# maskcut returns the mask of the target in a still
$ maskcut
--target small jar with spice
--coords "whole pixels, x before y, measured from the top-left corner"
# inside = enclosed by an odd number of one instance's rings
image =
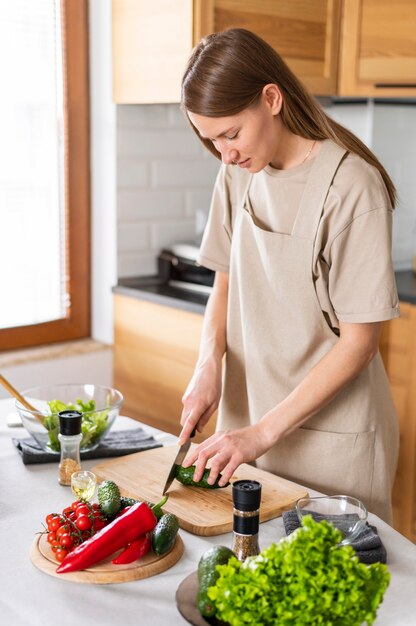
[[[261,495],[261,483],[253,480],[238,480],[233,483],[232,490],[234,510],[233,511],[233,533],[234,537],[233,546],[233,552],[240,561],[244,561],[247,557],[258,555],[260,551],[258,539],[259,525],[259,519]]]
[[[66,410],[59,413],[59,420],[60,430],[58,437],[60,442],[61,452],[59,467],[59,481],[61,485],[67,486],[71,485],[71,477],[73,473],[81,470],[80,451],[80,445],[82,438],[81,428],[82,416],[81,412],[73,410]]]

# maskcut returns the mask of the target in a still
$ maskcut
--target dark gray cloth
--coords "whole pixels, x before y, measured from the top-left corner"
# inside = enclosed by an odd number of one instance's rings
[[[96,449],[85,452],[81,451],[81,459],[84,460],[98,458],[106,458],[126,455],[153,448],[162,447],[153,437],[148,435],[141,427],[128,430],[110,431],[100,443]],[[12,441],[21,455],[24,464],[29,464],[53,462],[58,462],[60,458],[59,453],[45,452],[32,437],[28,438],[22,439],[13,438]]]
[[[386,550],[378,534],[376,527],[367,523],[366,527],[356,540],[350,544],[354,548],[359,559],[362,563],[369,564],[379,562],[386,563],[387,559],[387,555]],[[296,510],[291,510],[283,513],[283,521],[286,535],[290,535],[294,531],[301,526]],[[310,512],[312,516],[317,522],[328,518],[318,514]]]

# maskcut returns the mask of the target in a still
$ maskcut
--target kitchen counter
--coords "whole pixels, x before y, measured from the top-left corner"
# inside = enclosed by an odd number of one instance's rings
[[[203,314],[208,299],[208,295],[170,286],[156,276],[149,276],[147,277],[139,277],[120,279],[118,285],[112,288],[113,293],[127,296],[191,312]]]
[[[416,304],[416,276],[411,269],[407,271],[400,271],[395,273],[396,279],[397,288],[400,301],[407,302],[412,304]]]
[[[156,276],[149,276],[145,277],[137,277],[120,279],[118,285],[113,288],[113,292],[179,309],[202,314],[204,313],[206,303],[208,299],[208,295],[174,287],[168,285],[162,281]],[[398,292],[400,301],[416,304],[416,277],[411,270],[406,271],[399,271],[395,273]]]
[[[2,513],[0,517],[0,531],[2,539],[1,604],[2,621],[13,626],[41,626],[54,620],[64,625],[88,626],[92,623],[109,626],[119,623],[125,626],[147,625],[158,626],[186,626],[187,622],[180,616],[175,603],[175,593],[181,581],[196,569],[201,554],[212,545],[231,545],[232,533],[211,537],[199,537],[180,530],[185,548],[183,556],[174,567],[155,577],[121,584],[91,585],[70,582],[46,575],[33,566],[29,558],[29,548],[47,513],[60,510],[74,500],[69,488],[57,484],[57,464],[23,465],[21,458],[11,442],[11,437],[24,437],[28,434],[22,429],[6,427],[6,417],[13,409],[13,399],[0,401],[0,447],[2,462]],[[369,521],[377,527],[388,553],[388,565],[392,578],[374,626],[411,626],[415,624],[416,604],[414,585],[416,578],[416,546],[370,513]],[[263,548],[284,536],[282,517],[260,525],[260,546]],[[177,442],[175,437],[143,425],[146,430],[158,440],[167,445]],[[137,426],[137,422],[120,416],[114,427],[123,429]],[[98,460],[83,461],[85,469],[91,468]]]

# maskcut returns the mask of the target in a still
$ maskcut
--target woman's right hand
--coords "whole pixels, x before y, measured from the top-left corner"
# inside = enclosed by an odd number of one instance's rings
[[[221,395],[222,379],[221,360],[212,359],[202,364],[197,366],[184,394],[182,398],[183,405],[183,409],[180,422],[182,426],[182,430],[179,436],[179,444],[181,445],[189,439],[192,432],[195,426],[198,432],[202,432],[204,427],[218,407]]]

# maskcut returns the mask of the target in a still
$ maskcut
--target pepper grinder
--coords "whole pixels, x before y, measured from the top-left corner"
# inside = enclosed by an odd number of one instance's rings
[[[235,555],[240,561],[244,561],[247,557],[259,554],[260,550],[258,540],[260,503],[261,499],[261,483],[254,480],[238,480],[233,483],[232,489],[233,503],[234,507],[233,514],[233,531],[234,539],[232,548]]]
[[[81,428],[82,416],[81,412],[69,409],[59,412],[59,421],[60,431],[58,435],[61,451],[59,467],[59,480],[60,484],[67,486],[71,484],[71,475],[75,472],[81,470],[80,451],[80,445],[82,438]]]

